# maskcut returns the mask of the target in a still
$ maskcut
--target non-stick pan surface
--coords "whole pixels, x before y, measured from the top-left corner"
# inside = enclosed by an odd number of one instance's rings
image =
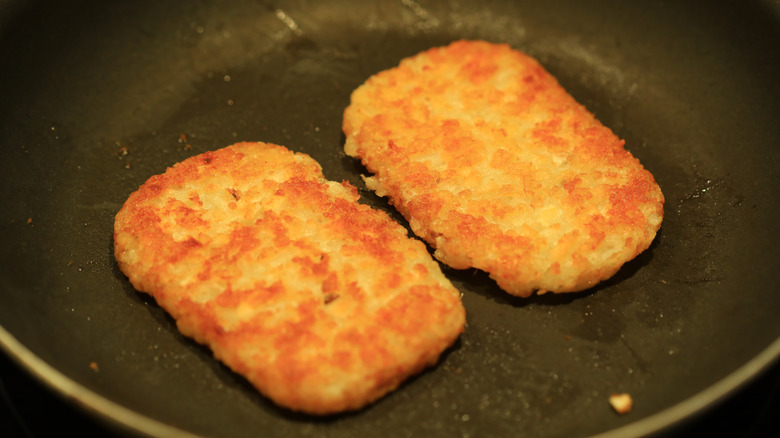
[[[34,374],[97,414],[145,434],[189,433],[207,436],[538,436],[635,435],[660,431],[717,401],[772,362],[780,352],[780,297],[777,293],[780,123],[780,13],[773,2],[461,1],[246,1],[0,2],[0,177],[3,183],[0,264],[0,344]],[[466,37],[505,42],[536,57],[578,99],[627,142],[627,147],[655,176],[666,196],[666,218],[653,246],[604,284],[580,294],[515,299],[504,293],[482,272],[444,270],[463,294],[468,314],[468,329],[437,366],[408,381],[395,392],[360,412],[321,419],[292,413],[276,407],[212,357],[208,350],[179,335],[173,320],[148,297],[135,291],[118,269],[112,254],[112,219],[128,195],[152,175],[189,156],[244,140],[272,141],[309,154],[321,163],[328,178],[358,185],[366,202],[400,216],[363,187],[360,164],[342,153],[341,117],[351,91],[370,75],[424,49]],[[611,410],[607,398],[614,392],[630,392],[635,402],[631,413],[621,416]]]

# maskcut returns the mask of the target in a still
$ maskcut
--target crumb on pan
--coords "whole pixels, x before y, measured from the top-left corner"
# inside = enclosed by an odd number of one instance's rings
[[[613,409],[619,414],[625,414],[631,411],[633,403],[631,396],[627,393],[621,393],[619,394],[612,394],[609,398],[609,402]]]

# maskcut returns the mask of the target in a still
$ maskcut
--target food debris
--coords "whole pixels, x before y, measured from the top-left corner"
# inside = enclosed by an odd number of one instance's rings
[[[613,409],[619,414],[625,414],[631,411],[633,403],[631,396],[627,393],[622,393],[620,394],[613,394],[609,396],[609,401]]]
[[[186,150],[190,150],[192,149],[192,145],[188,142],[188,137],[186,133],[180,133],[177,141],[181,144],[184,144],[184,149]]]
[[[128,158],[124,166],[128,170],[131,166],[131,162],[129,158],[128,159],[129,152],[128,148],[124,146],[121,146],[119,142],[117,140],[116,145],[120,147],[115,152],[115,154],[119,160],[123,160],[126,158]]]
[[[89,363],[90,370],[91,369],[96,372],[100,371],[99,370],[99,367],[97,363],[93,361]]]

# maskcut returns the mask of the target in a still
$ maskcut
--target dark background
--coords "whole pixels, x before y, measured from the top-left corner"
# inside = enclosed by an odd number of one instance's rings
[[[33,378],[22,369],[7,355],[0,353],[0,438],[22,438],[63,436],[64,431],[79,436],[126,436],[126,432],[122,432],[98,420],[72,404],[64,402],[62,398]],[[658,436],[667,438],[716,436],[750,438],[777,437],[780,433],[780,364],[776,364],[743,387],[738,389],[728,398],[700,415]]]

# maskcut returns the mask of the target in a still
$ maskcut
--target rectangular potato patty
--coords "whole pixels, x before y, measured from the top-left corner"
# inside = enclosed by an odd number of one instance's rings
[[[115,218],[115,255],[120,267],[137,290],[151,294],[161,306],[174,317],[181,332],[210,347],[215,356],[281,406],[317,415],[358,409],[396,388],[404,379],[437,362],[440,355],[463,332],[465,316],[459,293],[445,277],[421,241],[409,238],[406,230],[384,213],[358,203],[357,189],[347,183],[325,181],[319,165],[310,157],[276,145],[261,143],[241,143],[189,158],[149,180],[130,196]]]
[[[459,41],[444,47],[436,47],[401,61],[400,65],[373,75],[352,93],[351,101],[344,113],[345,153],[359,158],[373,176],[366,178],[367,186],[388,199],[409,222],[412,230],[436,249],[435,257],[456,269],[473,267],[486,271],[508,293],[520,296],[546,292],[570,292],[584,290],[613,275],[625,263],[649,247],[662,223],[664,196],[652,175],[624,147],[624,143],[574,99],[534,59],[505,45],[478,41]]]

